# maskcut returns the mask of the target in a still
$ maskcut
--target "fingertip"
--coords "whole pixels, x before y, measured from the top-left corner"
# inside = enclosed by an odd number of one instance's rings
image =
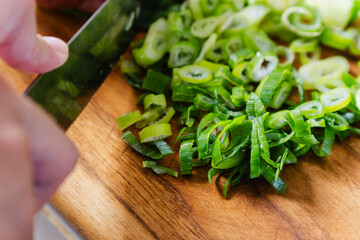
[[[47,69],[45,67],[44,71],[49,71],[54,69],[62,65],[67,61],[69,53],[68,46],[65,42],[58,38],[54,37],[41,37],[39,34],[38,37],[42,38],[45,42],[51,49],[52,52],[53,50],[53,57],[56,58],[51,61],[49,61],[49,66],[48,64]]]

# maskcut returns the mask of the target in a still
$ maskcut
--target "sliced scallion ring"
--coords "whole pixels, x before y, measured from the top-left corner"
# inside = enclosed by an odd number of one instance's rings
[[[223,55],[225,59],[229,59],[228,58],[231,54],[236,52],[243,48],[244,46],[243,42],[241,37],[236,35],[226,39],[221,49]]]
[[[150,26],[148,33],[146,36],[143,46],[141,48],[133,50],[133,55],[135,60],[139,65],[146,66],[152,65],[162,59],[168,49],[169,43],[167,20],[160,18]]]
[[[152,109],[160,108],[164,110],[166,107],[166,99],[164,94],[160,94],[156,95],[152,94],[147,94],[143,100],[144,108],[145,111],[148,111]]]
[[[265,126],[270,129],[280,129],[287,125],[288,124],[286,119],[285,116],[288,112],[288,110],[281,110],[283,111],[279,111],[272,114],[267,118],[265,122]]]
[[[172,135],[172,133],[170,124],[166,123],[161,123],[159,124],[151,125],[144,128],[139,132],[140,142],[143,143],[151,142],[164,139],[167,138]]]
[[[351,35],[347,32],[343,30],[333,29],[335,30],[331,29],[325,28],[323,32],[320,37],[320,40],[323,45],[331,47],[336,49],[343,50],[343,51],[348,48],[352,41]]]
[[[354,0],[329,1],[320,0],[305,0],[305,3],[316,8],[320,13],[322,17],[322,20],[325,26],[332,28],[344,29],[348,23],[351,17],[354,4]]]
[[[281,18],[282,22],[287,29],[293,32],[302,37],[319,37],[323,30],[323,27],[321,21],[322,20],[320,12],[316,9],[304,4],[298,4],[298,5],[287,8],[283,13]]]
[[[119,126],[120,130],[123,130],[127,128],[137,122],[143,120],[143,116],[141,114],[139,110],[136,110],[136,111],[125,114],[117,118],[116,119],[117,122]]]
[[[200,0],[200,6],[205,15],[207,15],[207,16],[213,13],[217,7],[220,2],[220,0]]]
[[[279,69],[272,72],[269,76],[265,77],[256,90],[256,93],[264,104],[273,108],[277,109],[281,107],[288,97],[295,82],[293,76],[289,70],[285,69]]]
[[[317,79],[315,83],[315,88],[319,91],[323,93],[335,88],[340,87],[345,87],[345,85],[343,81],[337,76],[325,76]]]
[[[172,68],[180,67],[191,64],[195,61],[198,55],[200,50],[199,46],[195,43],[188,41],[181,41],[172,45],[171,49],[170,50],[170,54],[168,64],[169,67]]]
[[[306,119],[314,119],[323,117],[325,113],[324,104],[323,106],[322,102],[315,100],[311,101],[309,101],[302,104],[295,108],[298,109],[299,109]]]
[[[350,53],[356,56],[359,56],[360,54],[360,33],[359,29],[351,27],[347,29],[348,34],[350,35],[352,40],[349,45],[349,49]]]
[[[221,40],[217,40],[215,44],[209,49],[206,55],[206,58],[214,62],[220,62],[224,60],[225,60],[225,58],[222,52],[222,47],[227,40],[225,39],[219,39]]]
[[[331,57],[318,61],[314,61],[300,67],[299,72],[299,76],[303,79],[304,83],[303,87],[307,90],[311,90],[315,88],[315,83],[318,78],[325,76],[337,76],[341,77],[343,72],[348,72],[350,68],[349,63],[346,58],[339,56]]]
[[[323,103],[324,107],[326,113],[335,112],[346,107],[350,104],[351,100],[351,92],[349,88],[344,87],[340,87],[327,92],[321,95],[321,102]]]
[[[220,22],[220,18],[218,17],[209,17],[207,18],[199,19],[193,23],[190,30],[192,35],[197,37],[200,38],[206,38],[212,34],[219,23]]]
[[[327,113],[324,118],[327,120],[328,125],[336,131],[344,131],[348,129],[349,128],[349,124],[345,118],[340,115],[336,113]]]
[[[213,75],[211,71],[207,68],[200,66],[192,65],[188,65],[179,69],[178,73],[181,79],[184,81],[195,84],[204,83],[209,81],[212,80]]]
[[[189,6],[191,11],[192,11],[192,14],[196,21],[197,20],[203,18],[203,14],[200,3],[202,1],[200,0],[189,0],[188,3]]]
[[[276,69],[279,63],[279,60],[273,52],[258,52],[254,58],[252,59],[247,67],[247,74],[250,79],[255,82],[260,82],[265,77],[269,75],[272,71]]]
[[[204,59],[204,58],[210,50],[211,49],[214,47],[217,39],[217,34],[213,34],[215,33],[211,34],[209,38],[205,41],[198,57],[195,61],[194,63],[196,64],[200,62],[200,61]]]
[[[295,40],[291,42],[290,47],[291,50],[296,53],[303,53],[312,52],[316,50],[318,46],[318,40],[316,39],[310,39],[303,38],[299,39],[295,39]]]
[[[317,47],[314,51],[310,52],[300,52],[299,55],[299,59],[301,64],[304,65],[310,63],[308,62],[312,62],[320,60],[322,51],[322,49],[321,47]]]
[[[277,46],[275,51],[279,59],[279,65],[282,66],[292,66],[293,63],[295,59],[295,56],[292,50],[289,48],[282,46]],[[282,62],[281,60],[282,58]]]

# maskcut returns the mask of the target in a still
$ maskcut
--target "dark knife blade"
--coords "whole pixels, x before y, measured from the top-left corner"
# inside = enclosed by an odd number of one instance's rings
[[[26,90],[26,94],[43,107],[47,112],[51,114],[64,129],[67,129],[80,113],[86,105],[95,91],[106,78],[128,47],[134,35],[133,23],[138,14],[138,2],[134,0],[107,0],[92,16],[68,43],[69,47],[69,58],[63,66],[53,71],[39,76],[30,87]]]

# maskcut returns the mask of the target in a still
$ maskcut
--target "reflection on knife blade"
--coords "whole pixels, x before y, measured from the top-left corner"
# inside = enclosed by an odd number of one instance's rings
[[[93,94],[112,70],[115,65],[127,48],[133,38],[134,32],[132,25],[135,17],[138,15],[138,5],[137,1],[129,0],[107,0],[69,42],[69,59],[63,66],[51,72],[39,76],[26,92],[32,98],[54,117],[63,128],[67,129],[79,114],[88,102]]]

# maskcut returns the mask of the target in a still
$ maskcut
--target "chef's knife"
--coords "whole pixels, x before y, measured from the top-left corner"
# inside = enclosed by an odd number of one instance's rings
[[[38,103],[57,120],[60,125],[65,129],[71,124],[80,113],[90,99],[92,95],[106,78],[122,55],[128,47],[134,35],[133,23],[139,12],[138,1],[132,0],[107,0],[92,16],[68,43],[69,47],[69,58],[63,66],[53,71],[39,76],[27,90],[26,93]]]

